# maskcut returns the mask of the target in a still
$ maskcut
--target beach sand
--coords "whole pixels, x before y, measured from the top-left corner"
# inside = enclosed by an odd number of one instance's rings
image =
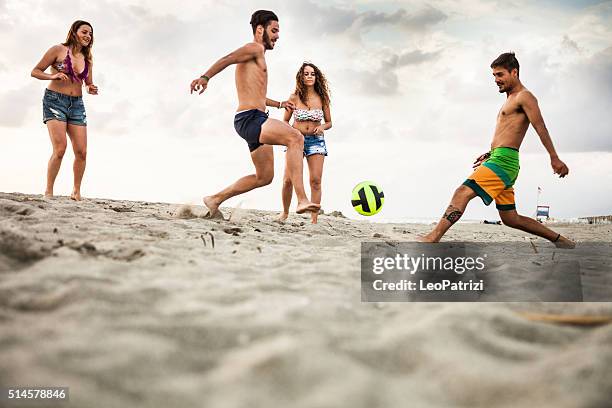
[[[413,241],[432,226],[413,224],[377,224],[324,215],[312,226],[307,216],[292,215],[284,226],[274,222],[276,213],[253,210],[221,208],[228,221],[200,219],[203,207],[97,199],[74,202],[63,196],[48,200],[34,195],[0,193],[0,386],[70,386],[70,403],[49,406],[98,407],[462,407],[609,407],[612,396],[612,324],[594,325],[557,324],[541,320],[541,314],[612,316],[612,303],[365,303],[360,298],[360,242],[365,241]],[[458,224],[448,233],[447,240],[475,242],[527,242],[527,234],[498,225]],[[579,241],[612,242],[612,225],[555,225],[556,230]],[[599,271],[601,284],[610,284],[610,270]],[[537,238],[533,244],[543,248],[550,244]]]

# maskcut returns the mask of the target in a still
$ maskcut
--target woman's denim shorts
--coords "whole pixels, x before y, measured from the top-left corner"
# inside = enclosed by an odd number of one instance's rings
[[[71,96],[45,89],[43,100],[43,124],[50,120],[56,120],[69,123],[68,124],[83,126],[87,126],[86,114],[82,96]]]
[[[327,156],[328,154],[324,137],[321,135],[304,135],[304,156],[308,157],[309,156],[315,154],[321,154]]]

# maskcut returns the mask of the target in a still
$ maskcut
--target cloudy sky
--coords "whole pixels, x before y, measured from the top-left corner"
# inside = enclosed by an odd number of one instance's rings
[[[253,170],[247,147],[233,129],[233,114],[237,105],[232,66],[214,78],[203,96],[189,95],[189,83],[221,56],[251,40],[250,15],[255,9],[273,9],[280,17],[280,39],[273,51],[267,53],[270,98],[285,99],[294,87],[295,73],[303,60],[311,60],[325,72],[331,85],[333,128],[325,134],[330,154],[326,159],[323,181],[323,209],[337,209],[354,218],[359,217],[350,207],[350,190],[361,180],[374,180],[383,187],[386,197],[385,209],[374,218],[384,220],[438,217],[446,207],[453,191],[470,174],[472,159],[489,149],[497,113],[506,96],[497,92],[488,64],[500,53],[514,50],[521,64],[521,81],[536,95],[557,150],[571,170],[566,180],[553,176],[547,155],[531,127],[521,150],[521,172],[515,188],[519,213],[534,214],[538,185],[544,189],[539,203],[551,205],[552,215],[563,218],[612,213],[612,1],[447,1],[181,1],[73,1],[64,7],[52,7],[48,1],[0,1],[0,191],[36,193],[44,192],[46,164],[52,149],[42,119],[41,98],[46,83],[30,77],[30,71],[50,45],[62,42],[72,21],[82,18],[92,23],[94,30],[95,83],[100,87],[100,96],[85,95],[88,116],[89,154],[83,189],[84,196],[199,204],[201,196],[216,191]],[[272,185],[230,200],[227,205],[273,210],[279,209],[284,153],[276,149],[276,177]],[[72,152],[66,154],[55,188],[57,194],[70,194]],[[497,218],[496,210],[475,200],[468,207],[466,219]],[[282,113],[272,108],[270,116],[281,119]]]

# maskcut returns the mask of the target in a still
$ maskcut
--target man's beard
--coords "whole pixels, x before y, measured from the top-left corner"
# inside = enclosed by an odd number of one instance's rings
[[[263,38],[264,46],[266,50],[272,50],[273,48],[273,46],[269,36],[268,35],[266,31],[264,31],[263,36]]]

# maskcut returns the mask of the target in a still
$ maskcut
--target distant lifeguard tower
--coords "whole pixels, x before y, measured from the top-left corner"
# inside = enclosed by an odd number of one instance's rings
[[[544,221],[545,220],[549,220],[550,216],[550,206],[542,205],[538,204],[540,203],[540,195],[542,191],[542,187],[538,187],[537,189],[537,193],[536,210],[535,219],[540,222]]]
[[[550,206],[538,205],[537,207],[536,214],[536,218],[538,221],[547,220],[550,218]]]

